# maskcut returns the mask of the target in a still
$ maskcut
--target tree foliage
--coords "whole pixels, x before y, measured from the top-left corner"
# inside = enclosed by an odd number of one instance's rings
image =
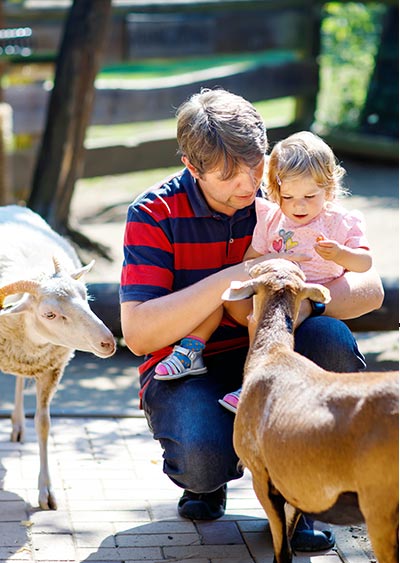
[[[317,120],[319,124],[328,128],[358,129],[360,115],[366,99],[369,81],[373,71],[381,33],[382,20],[386,7],[379,3],[349,3],[331,2],[325,5],[321,29],[321,54],[320,58],[321,76],[321,85],[318,101]]]

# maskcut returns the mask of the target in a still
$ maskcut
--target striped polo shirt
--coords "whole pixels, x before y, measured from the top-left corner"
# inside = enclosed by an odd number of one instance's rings
[[[186,168],[161,184],[143,193],[129,206],[124,239],[124,259],[121,278],[120,293],[120,302],[145,301],[166,295],[189,286],[222,269],[241,262],[245,252],[250,243],[256,220],[254,204],[246,208],[236,211],[232,217],[213,211],[208,205],[201,191]],[[247,345],[247,329],[238,326],[230,319],[224,317],[219,328],[213,335],[205,350],[205,355]],[[140,374],[171,352],[171,346],[155,352],[146,358]]]

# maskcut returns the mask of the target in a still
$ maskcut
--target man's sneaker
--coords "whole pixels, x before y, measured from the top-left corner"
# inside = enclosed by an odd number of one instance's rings
[[[190,350],[181,346],[177,345],[173,347],[173,352],[156,366],[154,378],[160,380],[172,380],[181,378],[191,374],[193,375],[207,373],[207,368],[204,364],[202,351],[198,351]],[[179,357],[179,355],[184,355],[190,362],[190,367],[185,367]]]
[[[182,517],[194,520],[211,520],[219,518],[225,514],[227,486],[225,484],[214,492],[197,494],[187,490],[185,490],[178,503],[178,514]]]
[[[314,528],[313,520],[308,517],[301,515],[291,540],[291,546],[294,551],[305,552],[316,552],[329,550],[335,545],[335,536],[331,530],[318,530]]]
[[[227,409],[236,414],[241,391],[243,389],[239,388],[238,390],[227,394],[221,399],[220,398],[218,402]]]

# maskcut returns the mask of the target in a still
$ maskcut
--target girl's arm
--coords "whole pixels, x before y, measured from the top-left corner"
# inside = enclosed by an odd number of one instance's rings
[[[337,241],[324,239],[316,243],[314,247],[315,250],[319,256],[326,260],[330,260],[341,266],[346,270],[354,272],[366,272],[372,267],[372,257],[370,252],[364,248],[350,248],[336,242]]]

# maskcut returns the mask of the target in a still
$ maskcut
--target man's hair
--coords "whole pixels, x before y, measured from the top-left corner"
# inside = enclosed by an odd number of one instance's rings
[[[197,170],[200,175],[220,168],[223,179],[229,179],[236,173],[239,166],[244,165],[253,168],[259,163],[264,156],[268,148],[265,126],[261,117],[252,104],[240,96],[221,89],[203,89],[198,93],[193,95],[177,109],[177,138],[180,154],[187,157],[189,161]]]
[[[342,179],[346,171],[339,165],[331,148],[318,136],[308,131],[301,131],[290,136],[275,145],[268,159],[267,192],[268,199],[280,205],[280,192],[281,184],[286,180],[309,175],[313,178],[318,187],[326,190],[326,200],[332,201],[343,195],[347,195],[347,190],[342,184]]]

